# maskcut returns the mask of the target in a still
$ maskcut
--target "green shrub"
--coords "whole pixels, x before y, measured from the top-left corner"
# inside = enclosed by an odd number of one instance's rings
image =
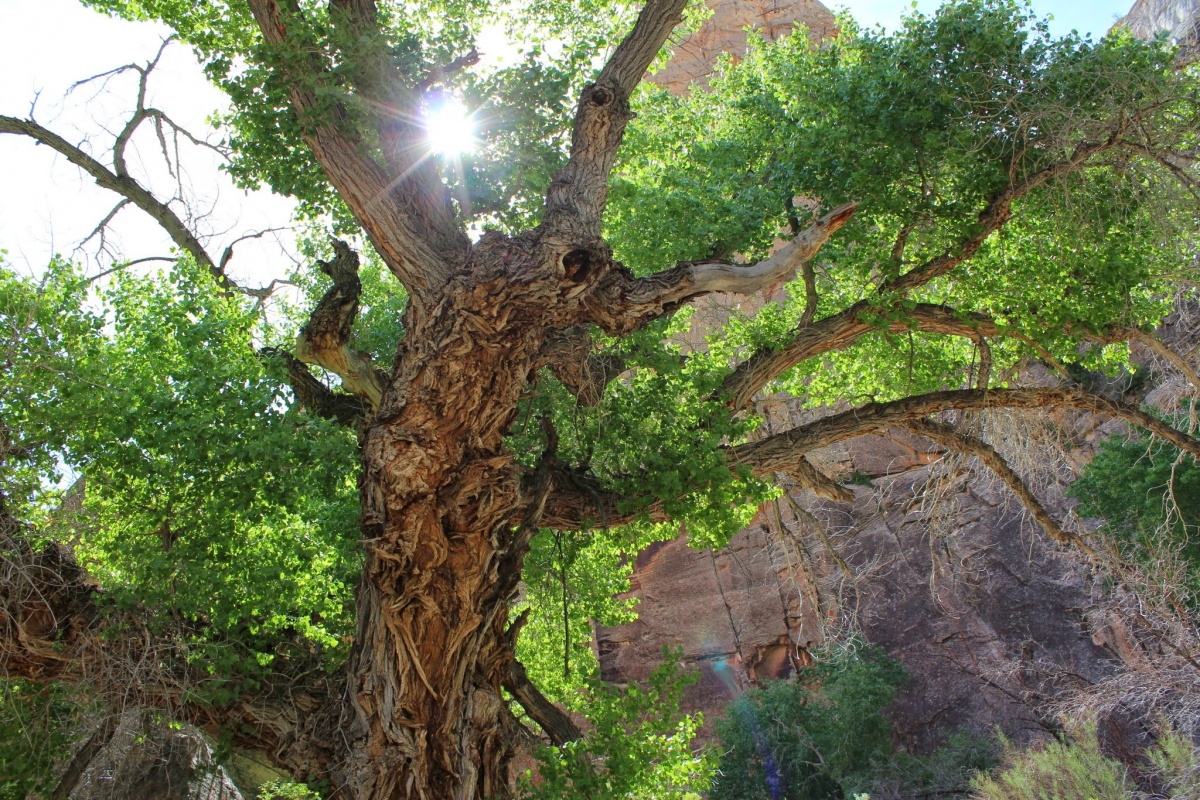
[[[520,782],[518,795],[525,800],[559,800],[566,798],[649,800],[698,800],[711,781],[713,761],[707,750],[695,750],[691,744],[703,720],[699,714],[685,715],[678,710],[684,688],[694,682],[696,676],[680,673],[675,662],[680,654],[667,652],[667,663],[655,670],[646,682],[621,689],[597,682],[585,691],[585,714],[591,729],[584,738],[560,747],[546,746],[536,750],[537,776],[529,770]]]
[[[872,800],[890,800],[894,798],[922,798],[926,797],[949,798],[966,795],[971,789],[972,781],[978,773],[988,771],[998,764],[999,744],[995,738],[965,731],[959,731],[947,737],[945,744],[926,756],[918,756],[898,749],[871,777],[869,794]]]
[[[58,767],[68,757],[86,708],[79,700],[79,694],[55,683],[43,685],[21,680],[2,680],[0,684],[0,800],[18,800],[39,794],[48,795],[58,783]]]
[[[801,670],[793,680],[775,682],[747,693],[729,705],[725,718],[716,725],[723,750],[711,797],[716,800],[817,800],[871,796],[872,800],[936,796],[942,798],[966,795],[976,772],[992,768],[997,762],[997,745],[993,739],[965,732],[953,733],[944,745],[925,757],[913,755],[894,747],[892,726],[883,713],[908,678],[902,666],[878,648],[855,644],[829,653],[815,666]]]
[[[1146,751],[1140,769],[1140,780],[1135,782],[1125,765],[1103,754],[1095,723],[1089,723],[1071,733],[1068,737],[1021,751],[1009,747],[1004,767],[991,774],[980,774],[973,783],[974,800],[1194,800],[1200,790],[1200,751],[1187,737],[1164,727],[1160,732],[1157,743]]]
[[[1200,588],[1200,537],[1195,536],[1200,520],[1194,516],[1200,507],[1200,467],[1190,458],[1184,458],[1178,449],[1159,440],[1152,441],[1114,436],[1106,440],[1076,482],[1068,488],[1067,494],[1079,500],[1079,512],[1082,516],[1104,518],[1106,531],[1122,546],[1122,550],[1139,555],[1144,561],[1165,544],[1178,552],[1186,563],[1192,590]]]
[[[751,690],[729,705],[726,717],[716,725],[723,750],[711,797],[715,800],[760,800],[841,797],[868,790],[873,771],[886,762],[892,751],[892,728],[882,712],[908,678],[902,666],[874,646],[842,649],[812,667],[803,669],[794,679],[770,683],[762,688]]]
[[[259,800],[321,800],[320,795],[301,782],[282,781],[273,781],[262,786],[259,791]]]

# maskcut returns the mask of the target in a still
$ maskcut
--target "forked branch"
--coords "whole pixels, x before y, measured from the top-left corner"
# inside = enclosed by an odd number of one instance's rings
[[[776,254],[755,264],[741,265],[720,261],[682,262],[671,268],[639,279],[623,268],[610,270],[603,283],[586,299],[590,321],[610,333],[627,334],[675,310],[685,303],[704,295],[720,292],[750,294],[791,277],[815,256],[832,235],[848,221],[858,206],[851,202],[833,210],[795,237]]]
[[[358,275],[359,263],[358,255],[343,241],[334,240],[335,257],[331,260],[317,262],[321,269],[333,279],[333,283],[311,314],[308,322],[301,330],[296,340],[295,355],[301,361],[316,364],[339,376],[347,390],[363,398],[372,410],[379,406],[386,384],[386,376],[375,369],[368,355],[348,347],[353,322],[357,314],[362,285]]]
[[[1067,158],[1037,170],[1023,179],[1012,183],[995,193],[978,216],[976,231],[955,247],[902,275],[880,285],[879,294],[906,294],[952,271],[962,263],[972,258],[990,235],[1003,227],[1011,217],[1013,203],[1037,188],[1078,170],[1093,156],[1118,146],[1125,130],[1124,121],[1105,140],[1085,141],[1078,144]]]
[[[135,179],[127,175],[121,176],[62,137],[31,119],[21,119],[0,115],[0,132],[23,135],[51,148],[85,171],[101,187],[117,193],[152,217],[176,244],[211,274],[218,285],[227,290],[236,291],[241,289],[222,272],[190,229],[167,204],[159,201]]]

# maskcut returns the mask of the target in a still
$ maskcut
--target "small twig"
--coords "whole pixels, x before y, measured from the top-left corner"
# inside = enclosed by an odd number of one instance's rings
[[[416,88],[417,93],[422,94],[438,84],[443,82],[450,76],[464,68],[478,64],[481,54],[473,47],[468,53],[456,58],[446,65],[433,68],[428,75]]]

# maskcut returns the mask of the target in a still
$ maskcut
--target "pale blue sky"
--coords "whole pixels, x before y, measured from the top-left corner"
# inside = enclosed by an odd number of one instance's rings
[[[1072,30],[1093,34],[1093,38],[1099,38],[1122,16],[1133,6],[1133,0],[1032,0],[1033,11],[1040,16],[1053,15],[1050,28],[1053,34],[1062,35]],[[860,23],[867,25],[880,24],[892,31],[898,26],[901,16],[912,9],[912,3],[895,0],[823,0],[831,10],[837,10],[845,6]],[[936,9],[941,3],[937,0],[918,0],[917,5],[922,12],[928,13]]]

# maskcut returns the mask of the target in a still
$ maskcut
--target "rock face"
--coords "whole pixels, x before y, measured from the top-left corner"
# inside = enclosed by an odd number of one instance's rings
[[[1049,735],[1045,705],[1062,689],[1096,681],[1115,668],[1110,654],[1092,640],[1081,615],[1090,597],[1074,556],[1045,540],[1036,524],[1023,522],[1019,506],[1002,487],[967,464],[926,466],[942,456],[933,445],[901,432],[892,437],[868,437],[819,455],[822,468],[875,485],[855,485],[853,504],[832,503],[798,490],[771,504],[721,552],[697,551],[680,538],[641,554],[632,590],[641,600],[638,621],[598,633],[603,678],[617,682],[642,678],[660,659],[663,644],[681,645],[685,659],[701,675],[687,702],[711,718],[757,679],[787,677],[797,665],[810,663],[809,650],[835,635],[847,622],[904,664],[913,678],[890,711],[902,741],[916,751],[928,750],[958,728],[989,735],[997,726],[1018,743]],[[784,413],[800,414],[790,403],[777,402],[772,418],[780,423]]]
[[[1136,0],[1129,13],[1118,22],[1116,26],[1126,27],[1136,37],[1148,39],[1159,33],[1167,33],[1170,39],[1183,47],[1183,57],[1191,59],[1200,54],[1200,0]]]
[[[243,796],[224,768],[217,764],[212,747],[200,731],[189,725],[171,727],[156,720],[152,712],[132,710],[120,716],[109,739],[83,767],[69,796],[70,800],[233,800],[243,800]]]
[[[805,26],[813,39],[824,39],[836,31],[836,21],[828,9],[816,0],[706,0],[712,14],[697,30],[680,40],[669,63],[652,77],[653,81],[679,94],[694,86],[705,86],[719,56],[726,53],[738,58],[748,50],[746,28],[751,28],[771,41],[789,33],[797,26]]]

